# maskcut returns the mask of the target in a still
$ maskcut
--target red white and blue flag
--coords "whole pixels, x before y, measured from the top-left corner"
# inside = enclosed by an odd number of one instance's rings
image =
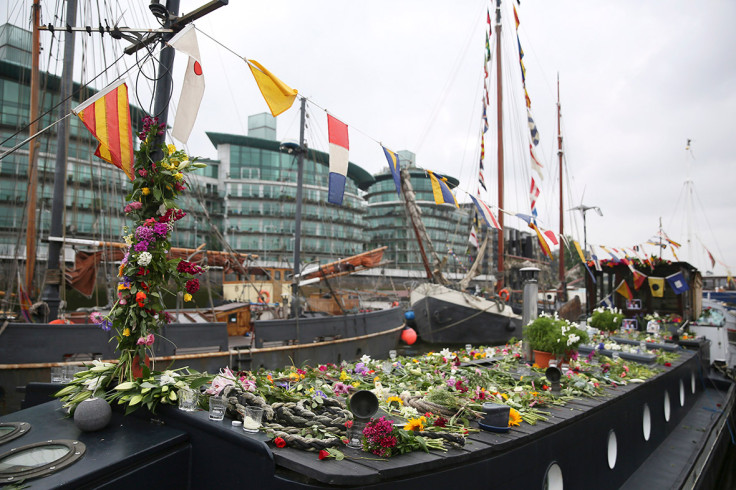
[[[349,160],[349,149],[348,126],[339,120],[328,114],[329,162],[329,179],[328,202],[337,205],[342,205]]]
[[[498,230],[502,229],[498,222],[491,211],[490,207],[483,201],[474,197],[471,194],[470,197],[489,228],[494,228]]]

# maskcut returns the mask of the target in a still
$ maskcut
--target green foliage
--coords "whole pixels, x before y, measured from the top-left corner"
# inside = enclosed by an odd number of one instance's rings
[[[524,340],[530,343],[532,349],[552,353],[556,355],[563,355],[569,352],[576,351],[581,344],[588,341],[588,336],[586,332],[563,318],[543,314],[528,325],[524,327]]]
[[[609,332],[618,330],[621,326],[624,316],[618,308],[599,307],[593,311],[592,315],[588,320],[589,325],[600,330]]]

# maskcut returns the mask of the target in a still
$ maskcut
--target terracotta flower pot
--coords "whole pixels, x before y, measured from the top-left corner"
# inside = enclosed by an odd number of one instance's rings
[[[549,361],[556,358],[556,356],[549,352],[534,350],[534,362],[541,368],[545,368],[549,367]]]

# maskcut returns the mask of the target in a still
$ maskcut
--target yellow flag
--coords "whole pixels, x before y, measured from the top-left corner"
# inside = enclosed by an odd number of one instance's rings
[[[274,117],[289,109],[292,105],[298,92],[288,86],[259,63],[254,60],[249,60],[245,59],[264,98],[271,112]]]
[[[574,246],[577,251],[579,256],[584,264],[588,263],[587,262],[585,258],[584,254],[578,242],[573,240],[573,242]]]
[[[648,280],[652,297],[663,297],[664,291],[664,278],[660,277],[648,277]]]

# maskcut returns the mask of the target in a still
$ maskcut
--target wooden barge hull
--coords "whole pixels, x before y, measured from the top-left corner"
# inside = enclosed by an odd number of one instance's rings
[[[251,345],[250,337],[243,337],[231,348],[225,323],[205,323],[171,324],[162,329],[161,335],[170,341],[158,341],[152,366],[157,370],[187,367],[203,372],[216,373],[227,365],[236,370],[279,369],[289,365],[316,364],[355,360],[367,353],[375,358],[388,358],[389,351],[397,347],[403,326],[403,312],[400,307],[355,315],[348,321],[330,318],[301,319],[298,334],[292,321],[257,322],[256,335],[261,341]],[[117,356],[114,351],[115,342],[111,333],[89,325],[10,324],[0,339],[0,414],[12,412],[20,408],[23,395],[16,390],[32,382],[49,382],[52,366],[81,366],[83,361],[65,361],[67,353],[90,359],[114,360]]]
[[[287,448],[277,450],[262,433],[250,435],[230,425],[230,421],[212,422],[204,411],[186,412],[164,405],[153,418],[158,425],[148,423],[151,414],[123,417],[115,412],[113,423],[102,431],[90,434],[80,433],[70,420],[61,418],[59,402],[54,401],[2,417],[0,422],[25,420],[35,427],[25,436],[0,447],[0,451],[39,440],[74,437],[88,444],[88,457],[57,475],[30,482],[34,488],[82,487],[89,484],[93,473],[95,485],[118,482],[120,464],[106,456],[108,451],[117,449],[124,438],[153,438],[159,453],[120,455],[128,467],[126,475],[144,475],[156,460],[156,468],[178,463],[176,475],[161,475],[152,470],[147,482],[164,487],[186,474],[186,481],[175,483],[197,489],[217,486],[284,489],[341,487],[346,488],[454,488],[460,481],[465,488],[544,489],[547,470],[555,464],[564,485],[558,487],[550,480],[549,488],[718,488],[714,476],[729,440],[728,421],[734,410],[734,384],[708,377],[698,351],[685,351],[672,367],[645,383],[608,388],[605,396],[577,400],[562,407],[551,407],[548,420],[511,429],[508,433],[472,432],[464,448],[428,453],[416,452],[381,461],[357,458],[368,455],[345,447],[345,461],[318,460],[316,453]],[[141,446],[133,440],[132,449]],[[182,464],[182,451],[187,462]],[[33,387],[27,395],[33,397]]]

